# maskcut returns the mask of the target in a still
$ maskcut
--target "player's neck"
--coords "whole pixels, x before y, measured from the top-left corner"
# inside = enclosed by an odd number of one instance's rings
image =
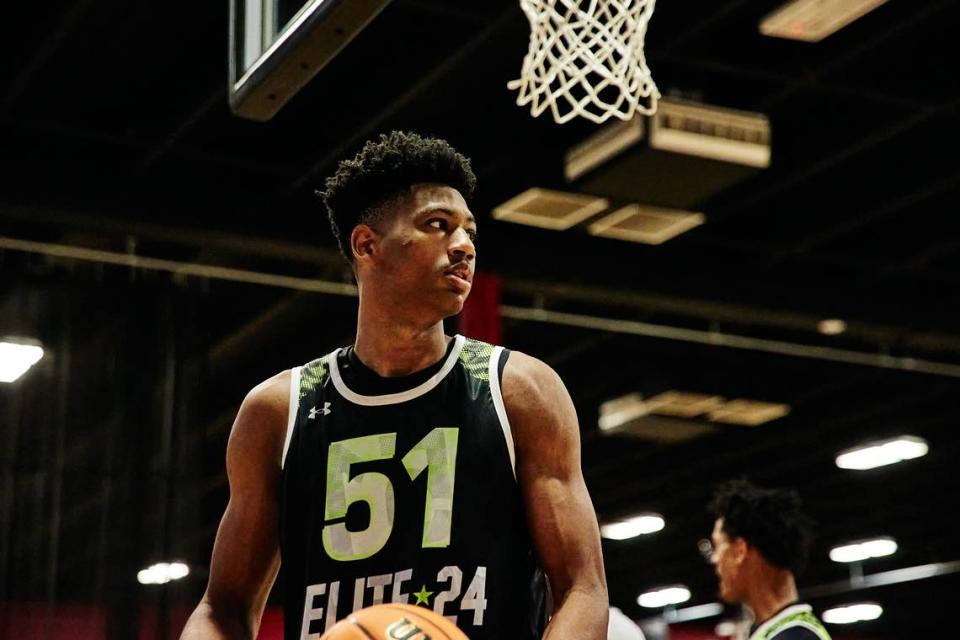
[[[757,624],[763,623],[774,616],[782,609],[798,600],[798,595],[793,575],[788,571],[771,567],[761,573],[759,579],[754,582],[754,587],[749,594],[746,603],[754,613]]]
[[[442,320],[426,327],[404,322],[385,313],[377,313],[361,305],[359,313],[355,349],[356,354],[362,363],[382,377],[394,377],[408,375],[426,368],[439,361],[445,355],[449,340],[444,334]]]

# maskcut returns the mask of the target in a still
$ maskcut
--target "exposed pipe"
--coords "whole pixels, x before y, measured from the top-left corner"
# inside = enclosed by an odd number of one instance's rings
[[[706,331],[627,320],[506,305],[500,311],[507,318],[702,344],[881,368],[960,378],[960,365],[950,363],[864,352],[723,333],[716,331]],[[337,295],[357,296],[355,285],[169,260],[63,245],[22,240],[0,236],[0,248],[167,272],[171,273]]]
[[[862,576],[857,580],[845,580],[816,586],[799,590],[803,597],[817,597],[828,596],[847,592],[920,580],[948,574],[960,573],[960,561],[950,561],[916,566],[876,573]]]
[[[501,312],[504,317],[605,331],[748,350],[882,368],[960,378],[960,365],[905,357],[897,357],[879,353],[870,353],[737,335],[711,331],[697,330],[642,322],[512,306],[501,306]]]
[[[859,581],[842,581],[821,585],[800,590],[800,594],[804,599],[832,595],[882,586],[925,579],[937,576],[951,574],[960,572],[960,560],[916,566],[863,576]],[[709,603],[664,612],[664,619],[669,623],[677,623],[713,617],[723,613],[723,607],[718,603]]]
[[[239,282],[336,295],[357,296],[356,285],[326,281],[185,262],[145,257],[124,253],[90,249],[68,245],[29,241],[0,236],[0,248],[72,259],[117,265],[133,268],[167,272],[175,274]]]

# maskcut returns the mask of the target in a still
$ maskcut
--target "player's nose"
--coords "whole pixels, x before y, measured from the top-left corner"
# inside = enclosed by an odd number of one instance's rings
[[[451,242],[448,251],[454,262],[474,260],[476,254],[475,246],[468,233],[464,228],[460,227],[451,235]]]

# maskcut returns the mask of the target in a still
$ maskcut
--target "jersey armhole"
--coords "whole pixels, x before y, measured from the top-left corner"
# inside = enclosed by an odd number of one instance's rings
[[[496,346],[491,354],[489,364],[489,377],[491,393],[494,405],[505,440],[510,462],[511,469],[514,479],[516,478],[515,444],[504,404],[501,387],[502,376],[509,353],[501,346]]]
[[[285,467],[285,462],[295,426],[299,409],[299,397],[301,373],[302,367],[296,367],[291,369],[290,390],[288,409],[288,418],[283,449],[281,464],[281,470]]]

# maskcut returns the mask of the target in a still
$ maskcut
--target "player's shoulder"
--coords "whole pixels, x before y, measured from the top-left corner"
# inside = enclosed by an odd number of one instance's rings
[[[820,640],[822,637],[812,630],[804,626],[789,626],[781,630],[772,636],[771,640]]]
[[[556,407],[557,400],[568,397],[567,391],[560,377],[548,364],[537,358],[520,351],[511,351],[504,368],[502,385],[505,404],[510,408],[535,411],[548,410]]]
[[[242,470],[247,467],[262,469],[278,467],[283,445],[289,408],[290,387],[292,375],[290,369],[275,375],[258,384],[250,390],[242,402],[231,431],[227,449],[228,469]]]
[[[292,370],[285,370],[259,383],[248,392],[241,405],[233,429],[234,435],[246,435],[260,441],[274,441],[279,433],[281,437],[285,431],[289,409],[290,387],[292,383]]]
[[[280,372],[254,386],[248,393],[243,402],[243,407],[253,411],[269,413],[281,411],[285,414],[288,408],[290,393],[290,386],[292,382],[292,370],[288,369]]]
[[[502,391],[505,408],[517,451],[517,468],[532,464],[540,470],[564,465],[572,459],[570,454],[578,450],[579,428],[575,410],[571,397],[560,377],[549,365],[537,358],[521,352],[511,351],[503,372]]]
[[[517,385],[527,391],[544,391],[557,384],[563,385],[559,375],[546,363],[535,357],[520,351],[512,350],[504,368],[504,387],[508,382],[512,385]]]

